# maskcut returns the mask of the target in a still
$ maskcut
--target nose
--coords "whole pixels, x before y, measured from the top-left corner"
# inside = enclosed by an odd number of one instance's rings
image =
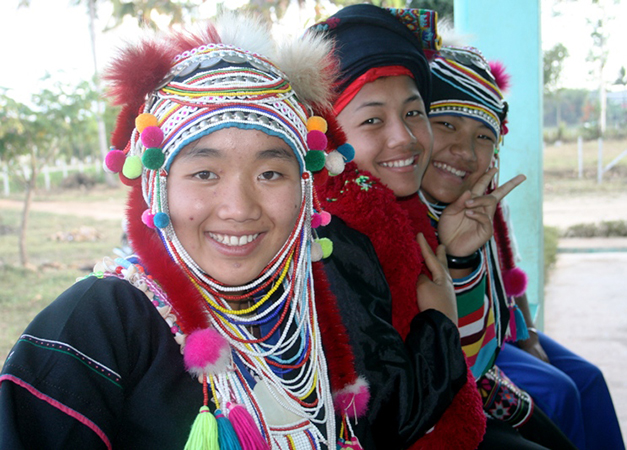
[[[388,147],[393,148],[410,149],[417,141],[416,137],[409,126],[405,122],[402,118],[395,118],[389,121],[388,132]]]
[[[220,219],[238,222],[245,222],[259,219],[261,216],[262,209],[255,187],[252,182],[248,182],[242,178],[236,177],[226,182],[223,182],[219,191],[214,192],[217,198],[218,204],[217,214]]]
[[[457,155],[464,160],[469,161],[476,161],[477,159],[475,145],[474,135],[470,133],[466,133],[461,130],[457,130],[454,134],[451,143],[451,152]]]

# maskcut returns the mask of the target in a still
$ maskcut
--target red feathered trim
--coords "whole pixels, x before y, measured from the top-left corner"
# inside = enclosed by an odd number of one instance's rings
[[[476,387],[474,378],[469,368],[467,374],[467,382],[456,395],[450,405],[432,430],[417,441],[409,448],[413,450],[469,450],[476,449],[483,438],[486,428],[486,418],[483,411],[482,400]]]
[[[149,40],[145,40],[135,46],[130,46],[120,52],[103,74],[103,79],[109,83],[107,94],[113,98],[114,105],[136,104],[145,101],[146,96],[151,92],[161,83],[168,73],[171,67],[173,58],[178,54],[178,48],[155,38]]]
[[[494,232],[494,236],[497,246],[500,265],[503,277],[503,282],[507,295],[517,297],[525,293],[527,285],[527,277],[525,272],[521,269],[516,267],[516,264],[511,246],[511,240],[509,234],[509,230],[503,214],[500,202],[496,209],[493,221]]]
[[[135,120],[139,113],[139,109],[144,102],[137,104],[129,104],[124,106],[117,117],[115,128],[112,134],[111,141],[112,145],[117,149],[121,150],[125,148],[129,142],[133,131],[135,127]]]
[[[417,231],[422,231],[432,248],[438,247],[434,229],[429,222],[426,207],[420,201],[417,207],[424,208],[424,212],[415,216],[422,218],[422,223],[412,223],[408,214],[399,204],[393,192],[381,184],[377,178],[367,172],[359,172],[354,163],[349,163],[342,174],[329,178],[323,186],[317,185],[319,198],[325,210],[345,221],[352,228],[368,236],[374,247],[389,285],[392,297],[392,324],[404,339],[409,332],[411,320],[419,313],[416,288],[418,277],[421,273],[429,274],[424,262],[416,237]],[[365,176],[369,179],[360,185],[354,181],[360,176]]]
[[[315,303],[324,351],[329,369],[332,392],[337,392],[349,385],[355,383],[358,377],[354,368],[354,356],[348,340],[348,335],[342,321],[337,304],[337,299],[330,289],[329,283],[321,263],[316,261],[312,266],[315,294]]]
[[[127,205],[128,235],[133,249],[140,258],[142,263],[149,275],[156,279],[168,295],[172,306],[178,319],[178,324],[184,333],[188,334],[198,329],[208,327],[204,306],[204,300],[197,289],[193,285],[182,270],[171,258],[156,231],[145,226],[141,220],[141,215],[147,207],[144,201],[140,185],[135,185],[129,193]]]
[[[506,91],[510,88],[511,75],[506,72],[506,69],[503,63],[499,61],[490,61],[489,64],[491,72],[495,79],[497,85],[502,92]]]

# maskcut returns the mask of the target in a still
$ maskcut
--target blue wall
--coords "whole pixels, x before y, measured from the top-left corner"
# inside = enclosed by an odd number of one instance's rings
[[[540,0],[455,0],[455,27],[458,32],[469,35],[468,44],[477,47],[488,60],[501,60],[511,75],[511,87],[506,96],[510,106],[508,127],[510,132],[505,136],[501,152],[501,183],[520,173],[527,175],[527,180],[507,197],[510,206],[520,252],[523,258],[521,266],[529,276],[528,298],[536,307],[536,326],[543,327],[543,301],[544,285],[543,262],[543,229],[542,204],[543,200],[542,137],[542,59],[540,25]]]

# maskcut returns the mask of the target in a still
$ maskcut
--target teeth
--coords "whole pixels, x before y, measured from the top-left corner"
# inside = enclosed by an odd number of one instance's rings
[[[414,160],[414,156],[411,157],[404,160],[399,160],[391,162],[385,162],[379,163],[384,167],[405,167],[413,164]]]
[[[218,242],[228,246],[242,246],[247,244],[251,242],[259,236],[259,234],[246,235],[242,236],[232,236],[220,234],[213,233],[209,233],[210,237]]]
[[[444,170],[445,170],[459,177],[463,178],[467,173],[466,171],[459,170],[452,167],[444,163],[439,162],[435,162],[433,163],[434,167]]]

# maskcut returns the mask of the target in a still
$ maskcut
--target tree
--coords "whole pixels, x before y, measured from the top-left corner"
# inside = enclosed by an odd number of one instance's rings
[[[6,163],[12,175],[21,179],[25,188],[25,194],[18,241],[21,266],[29,267],[29,261],[26,243],[29,216],[33,195],[36,189],[36,180],[42,166],[62,154],[71,154],[76,144],[81,142],[80,134],[75,133],[75,129],[87,128],[94,125],[93,102],[97,94],[87,82],[82,82],[78,86],[72,87],[56,84],[50,89],[46,89],[32,97],[32,107],[19,102],[6,95],[6,91],[0,92],[0,161]]]
[[[545,95],[553,99],[556,105],[556,125],[560,128],[561,118],[560,95],[561,90],[560,83],[564,60],[568,57],[568,50],[563,44],[558,43],[551,49],[543,53],[543,75],[544,91]]]
[[[196,6],[189,2],[178,2],[166,0],[139,0],[135,1],[115,0],[109,0],[113,8],[113,13],[110,18],[112,22],[105,30],[118,27],[126,16],[136,17],[140,25],[146,25],[156,28],[156,23],[153,16],[153,12],[170,16],[170,24],[183,22],[183,11],[193,10]],[[90,33],[92,57],[94,69],[94,77],[98,92],[102,92],[100,87],[99,70],[96,48],[96,27],[98,3],[104,3],[104,0],[73,0],[73,6],[86,5],[88,16]],[[98,139],[101,159],[104,159],[109,149],[104,117],[105,106],[103,101],[96,101]],[[111,186],[116,184],[115,178],[109,173],[105,174],[107,183]],[[30,7],[31,0],[20,0],[19,7]]]

